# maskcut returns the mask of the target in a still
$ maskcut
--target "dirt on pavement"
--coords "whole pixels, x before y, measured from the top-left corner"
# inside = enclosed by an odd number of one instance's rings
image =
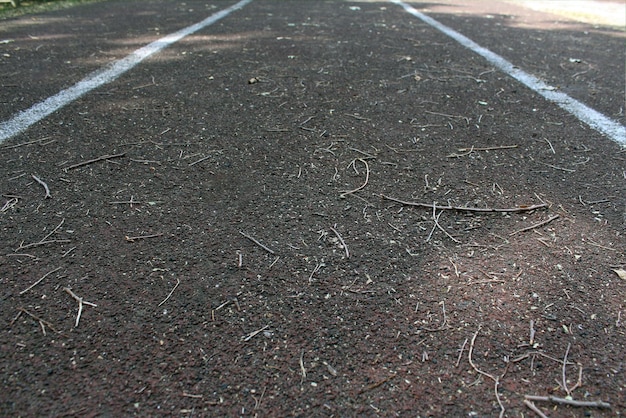
[[[481,58],[390,2],[293,2],[258,0],[152,57],[117,80],[77,100],[0,146],[0,269],[1,377],[0,416],[400,416],[441,417],[534,416],[530,403],[551,417],[615,417],[626,412],[626,278],[626,155],[624,149],[492,67]],[[233,2],[107,1],[0,23],[0,65],[4,74],[0,96],[2,121],[76,82],[90,72],[166,34],[196,22]],[[623,124],[624,32],[612,28],[546,20],[546,16],[508,3],[496,12],[472,11],[470,2],[415,3],[414,6]],[[568,401],[534,400],[526,396],[554,397]]]

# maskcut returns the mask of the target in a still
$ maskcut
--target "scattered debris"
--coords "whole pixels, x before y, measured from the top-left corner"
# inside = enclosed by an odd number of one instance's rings
[[[622,279],[622,280],[626,280],[626,270],[622,269],[616,269],[612,270],[618,275],[618,277]]]
[[[78,302],[78,310],[75,323],[75,328],[78,327],[80,319],[82,314],[84,304],[85,305],[91,306],[93,307],[97,307],[97,305],[93,303],[89,302],[86,301],[82,298],[78,296],[70,289],[66,287],[62,289]]]

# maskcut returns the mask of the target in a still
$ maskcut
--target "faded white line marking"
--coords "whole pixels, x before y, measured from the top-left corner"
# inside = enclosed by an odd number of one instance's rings
[[[73,86],[60,92],[53,96],[17,114],[8,121],[0,123],[0,145],[6,140],[22,132],[59,109],[87,93],[114,80],[137,65],[142,61],[152,55],[188,36],[216,22],[251,2],[253,0],[242,0],[237,3],[210,16],[202,21],[170,34],[135,51],[128,56],[90,74]]]
[[[430,17],[418,11],[409,5],[399,0],[388,0],[391,2],[400,5],[409,13],[452,38],[462,45],[483,57],[490,63],[548,100],[553,102],[563,109],[575,116],[581,121],[623,146],[626,146],[626,127],[593,109],[550,86],[531,74],[525,72],[497,54],[479,45],[470,39]]]

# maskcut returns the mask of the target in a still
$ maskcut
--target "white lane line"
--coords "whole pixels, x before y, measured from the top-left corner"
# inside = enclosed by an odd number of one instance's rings
[[[524,72],[502,57],[495,53],[479,45],[470,39],[430,17],[418,11],[400,0],[388,0],[391,2],[400,5],[409,13],[452,38],[461,44],[484,58],[490,63],[548,100],[553,102],[563,109],[577,117],[581,121],[623,146],[626,146],[626,127],[593,109],[550,86],[531,74]]]
[[[212,15],[197,23],[170,34],[135,51],[128,56],[90,74],[73,86],[61,91],[55,95],[17,114],[7,121],[0,123],[0,144],[12,137],[23,132],[31,126],[83,95],[101,86],[114,80],[137,65],[146,58],[177,42],[183,38],[200,30],[216,22],[251,2],[253,0],[242,0],[237,3]]]

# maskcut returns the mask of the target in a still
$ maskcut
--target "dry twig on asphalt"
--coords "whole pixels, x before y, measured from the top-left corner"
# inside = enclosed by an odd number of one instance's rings
[[[559,218],[561,216],[557,215],[555,215],[548,218],[548,219],[538,223],[530,226],[513,232],[508,235],[512,236],[517,234],[523,232],[538,228],[547,224]]]
[[[3,197],[7,197],[9,199],[0,209],[0,213],[5,212],[12,208],[16,206],[19,201],[19,197],[9,197],[9,195],[3,195]]]
[[[371,154],[353,147],[350,147],[349,149],[357,152],[363,155],[367,158],[371,159],[375,159],[376,158],[375,156]],[[354,162],[354,161],[350,164],[352,165]]]
[[[524,402],[525,405],[534,412],[541,418],[550,418],[542,412],[535,404],[527,399],[525,399]]]
[[[501,146],[485,147],[482,148],[473,146],[469,148],[460,148],[456,151],[465,153],[463,154],[458,154],[454,153],[447,155],[447,158],[456,158],[468,155],[473,152],[480,151],[502,150],[505,149],[513,149],[518,147],[518,145]]]
[[[573,388],[569,389],[567,385],[566,370],[567,362],[567,358],[572,344],[568,344],[564,357],[562,368],[562,389],[566,392],[568,397],[571,397],[571,393],[577,388],[582,386],[582,366],[579,365],[579,377],[577,382]]]
[[[366,177],[364,183],[360,186],[353,190],[347,191],[345,191],[340,194],[340,198],[344,198],[348,195],[356,192],[363,189],[368,183],[369,179],[370,171],[369,166],[366,160],[362,158],[358,158],[354,160],[353,160],[351,164],[352,165],[358,160],[364,164],[366,168]]]
[[[577,170],[556,166],[551,164],[540,162],[542,161],[537,161],[538,163],[554,169],[571,173],[575,172]]]
[[[243,266],[243,257],[242,253],[238,250],[237,249],[236,253],[238,256],[238,261],[237,265],[239,269],[240,268]]]
[[[397,372],[385,378],[380,381],[374,383],[360,390],[358,393],[360,395],[366,392],[376,388],[386,383],[391,380],[397,376]]]
[[[270,325],[265,325],[265,326],[242,337],[242,340],[245,342],[249,341],[254,337],[260,333],[268,328],[269,328]]]
[[[202,399],[203,397],[203,395],[201,394],[192,394],[185,392],[183,392],[182,395],[183,397],[187,397],[197,399]]]
[[[465,347],[468,341],[468,339],[466,338],[463,343],[460,349],[459,350],[459,355],[456,363],[455,366],[456,367],[458,368],[460,364]]]
[[[212,157],[212,155],[207,155],[193,162],[188,165],[190,167],[200,163]],[[209,150],[211,151],[207,151],[211,153],[214,152],[219,152],[223,150]]]
[[[173,293],[176,289],[180,283],[180,279],[177,278],[177,282],[176,284],[165,299],[160,303],[156,306],[159,307],[165,303],[171,297]]]
[[[27,248],[49,244],[56,243],[68,243],[71,241],[67,239],[54,239],[52,240],[40,241],[38,242],[25,245],[20,244],[20,245],[21,246],[14,250],[14,251],[18,251]]]
[[[101,161],[113,159],[122,157],[126,155],[126,153],[121,153],[117,154],[109,155],[104,155],[100,157],[93,159],[74,164],[64,168],[64,171],[67,171],[75,169],[84,166]]]
[[[78,311],[75,323],[75,328],[78,327],[81,316],[82,315],[83,305],[89,305],[87,306],[97,307],[97,305],[93,303],[85,301],[80,297],[75,294],[72,290],[66,287],[62,288],[66,292],[73,298],[78,302],[79,308],[78,306]]]
[[[14,322],[18,320],[21,315],[21,313],[25,313],[26,314],[38,322],[42,330],[42,332],[44,336],[46,335],[45,326],[47,326],[54,332],[58,333],[60,331],[58,331],[53,327],[51,323],[47,321],[32,313],[24,308],[18,308],[18,315],[11,321],[10,325],[13,325]]]
[[[545,396],[525,395],[525,399],[531,401],[542,401],[555,403],[557,404],[568,405],[576,407],[592,407],[606,409],[610,409],[612,404],[602,401],[580,401],[572,399],[563,398],[552,396]]]
[[[323,265],[323,263],[316,263],[316,265],[310,275],[308,281],[310,285],[312,283],[313,277],[319,270]]]
[[[255,410],[257,410],[261,405],[261,403],[266,392],[267,386],[265,386],[262,391],[260,396],[258,400],[254,395],[253,398],[255,401],[254,411]]]
[[[460,152],[464,152],[472,150],[473,151],[485,151],[498,150],[509,149],[518,148],[518,145],[504,145],[502,146],[481,147],[461,148],[457,150]]]
[[[59,224],[48,234],[43,238],[39,241],[42,242],[44,241],[52,235],[63,225],[65,218],[63,218]]]
[[[137,240],[144,239],[153,238],[163,236],[163,233],[159,233],[155,234],[149,235],[136,236],[128,237],[130,236],[125,236],[125,240],[129,242],[133,242]]]
[[[135,201],[133,196],[131,194],[130,200],[126,201],[111,201],[107,203],[112,204],[129,204],[132,209],[132,205],[144,205],[142,204],[154,205],[162,203],[164,203],[164,201],[157,200],[149,201]]]
[[[47,276],[61,269],[63,267],[59,267],[45,274],[39,279],[31,285],[19,293],[21,295],[27,292],[44,280]]]
[[[526,212],[548,207],[548,204],[526,205],[520,206],[513,208],[482,208],[458,206],[442,206],[430,204],[415,202],[405,201],[384,195],[381,195],[381,198],[405,205],[440,210],[449,210],[473,212],[489,213],[500,212],[508,212],[512,213],[517,212]]]
[[[439,219],[441,215],[443,212],[443,210],[438,213],[440,214],[436,214],[436,205],[434,202],[432,206],[433,208],[433,214],[432,216],[434,224],[432,229],[425,242],[429,242],[436,227],[440,230],[453,241],[456,243],[460,243],[460,241],[455,238],[446,231],[439,223]]]
[[[561,381],[559,385],[567,394],[566,398],[551,396],[525,395],[524,404],[536,413],[541,417],[547,417],[532,401],[540,401],[572,406],[577,407],[588,407],[610,409],[612,405],[603,401],[580,401],[572,399],[571,393],[576,389],[582,386],[582,366],[579,364],[578,382],[570,389],[567,385],[566,368],[568,364],[572,364],[567,359],[571,345],[572,344],[568,344],[563,360],[557,359],[540,352],[532,353],[533,354],[538,354],[557,362],[562,365]],[[531,337],[530,335],[531,347],[534,340],[534,331],[533,322],[532,320],[530,325],[531,331]],[[530,356],[532,354],[528,353],[511,361],[516,362],[521,360]]]
[[[28,145],[31,145],[36,143],[40,143],[51,138],[52,137],[48,136],[37,140],[30,141],[9,146],[3,146],[2,149],[12,149]],[[49,141],[51,142],[55,141],[53,140],[54,141]]]
[[[302,385],[303,382],[306,377],[306,370],[305,368],[303,359],[304,355],[304,349],[301,353],[301,355],[299,361],[301,373],[301,380],[300,384]]]
[[[241,231],[239,231],[240,234],[254,243],[266,251],[273,255],[275,254],[275,251],[274,251],[257,240],[251,236]]]
[[[27,248],[43,245],[50,243],[62,243],[71,242],[68,240],[46,240],[51,236],[63,225],[65,219],[63,218],[59,224],[49,233],[39,241],[37,242],[25,245],[24,246],[22,242],[20,245],[14,252]]]
[[[345,251],[346,257],[346,258],[350,258],[350,254],[347,246],[344,240],[337,230],[335,228],[336,226],[335,224],[335,227],[330,227],[330,228],[335,234],[339,240]]]
[[[193,162],[188,165],[189,167],[193,166],[210,158],[211,158],[211,155],[209,155],[201,158]]]
[[[345,113],[346,116],[349,116],[354,118],[358,120],[370,121],[372,119],[365,117],[361,116],[357,114],[353,114]]]
[[[503,404],[502,404],[498,390],[500,382],[500,379],[504,377],[508,368],[508,363],[503,374],[499,376],[495,376],[489,373],[485,372],[481,370],[473,363],[472,356],[476,338],[477,338],[480,328],[479,328],[473,336],[471,340],[468,355],[468,359],[471,366],[476,372],[484,376],[489,378],[494,381],[494,390],[496,398],[501,410],[500,411],[499,417],[502,418],[506,410]]]
[[[71,248],[65,252],[61,255],[61,258],[64,258],[65,257],[77,248],[76,246],[75,246]]]
[[[47,184],[37,176],[36,177],[33,173],[31,176],[31,177],[44,188],[45,192],[45,198],[51,198],[50,190]]]

